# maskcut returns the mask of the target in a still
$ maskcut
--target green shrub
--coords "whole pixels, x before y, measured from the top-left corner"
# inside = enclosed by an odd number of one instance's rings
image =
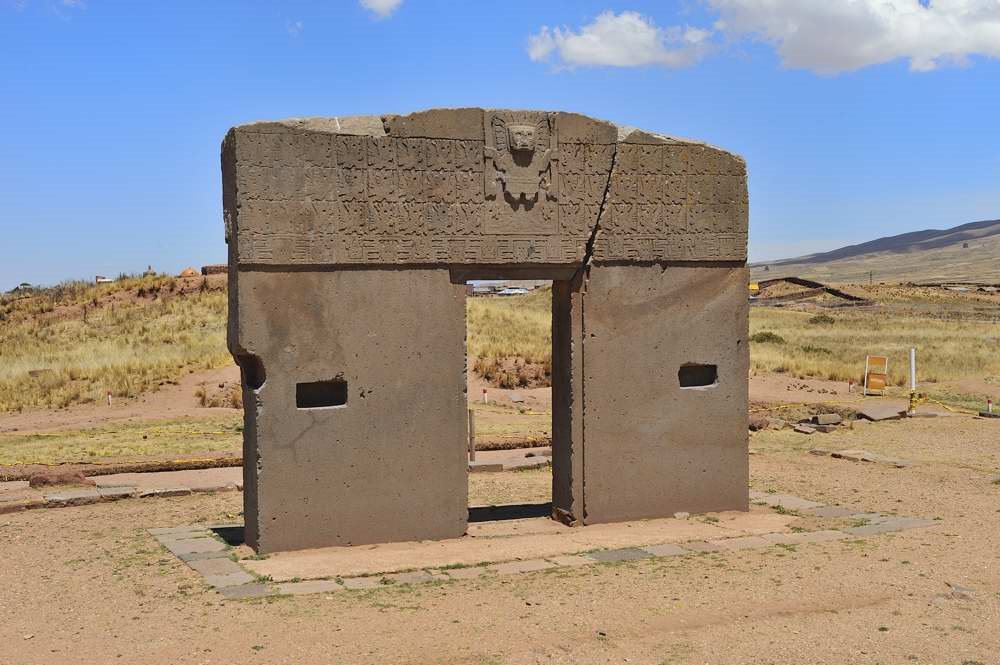
[[[779,335],[770,331],[762,331],[751,335],[750,341],[756,343],[785,344],[785,339]]]
[[[809,318],[808,321],[809,324],[818,325],[830,325],[835,323],[836,321],[833,317],[827,314],[819,314]]]

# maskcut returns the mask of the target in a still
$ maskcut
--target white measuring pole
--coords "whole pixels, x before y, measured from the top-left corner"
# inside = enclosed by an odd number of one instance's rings
[[[916,349],[911,347],[910,354],[910,384],[911,392],[916,392]]]

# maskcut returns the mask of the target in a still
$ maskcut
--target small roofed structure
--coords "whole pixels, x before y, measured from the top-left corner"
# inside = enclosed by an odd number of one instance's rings
[[[157,272],[153,270],[151,265],[147,266],[147,270],[143,273],[143,277],[149,277],[156,276]]]
[[[95,275],[95,284],[111,283],[114,279],[101,275]]]

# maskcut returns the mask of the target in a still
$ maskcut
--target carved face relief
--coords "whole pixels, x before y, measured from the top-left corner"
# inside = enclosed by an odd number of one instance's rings
[[[513,124],[508,126],[510,145],[510,150],[525,151],[534,151],[535,147],[535,127],[530,125]]]

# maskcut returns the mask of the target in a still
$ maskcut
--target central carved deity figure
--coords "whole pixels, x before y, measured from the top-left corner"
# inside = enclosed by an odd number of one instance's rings
[[[506,200],[515,207],[522,205],[530,207],[538,200],[540,190],[546,193],[546,198],[556,198],[552,188],[553,178],[551,163],[559,158],[554,143],[550,118],[545,114],[529,115],[506,118],[498,114],[492,117],[491,126],[494,145],[486,148],[487,163],[492,166],[492,174],[487,173],[486,194],[496,196],[502,191]]]

